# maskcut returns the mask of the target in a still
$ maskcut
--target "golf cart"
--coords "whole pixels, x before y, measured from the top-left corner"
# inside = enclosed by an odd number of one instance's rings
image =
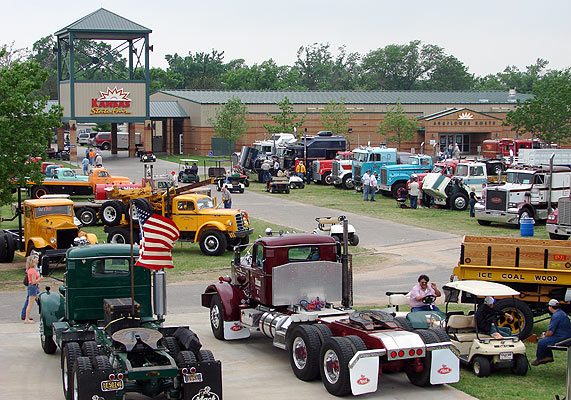
[[[185,183],[195,183],[200,181],[198,174],[198,169],[194,170],[190,167],[192,163],[197,163],[199,160],[191,159],[181,159],[179,165],[178,182]]]
[[[144,151],[140,153],[140,161],[143,162],[156,162],[156,157],[153,153],[152,151]]]
[[[314,234],[322,235],[331,236],[339,242],[343,242],[343,222],[346,217],[344,216],[340,216],[338,217],[320,217],[316,218],[318,225],[313,231]],[[359,238],[357,234],[353,225],[348,224],[348,236],[349,244],[355,246],[359,244]]]
[[[303,179],[298,176],[294,174],[290,174],[289,179],[289,185],[290,189],[295,189],[300,188],[298,189],[303,189],[305,185]]]
[[[459,349],[461,362],[472,367],[473,372],[479,377],[489,376],[493,369],[501,369],[510,368],[515,375],[525,375],[528,370],[528,362],[524,343],[516,336],[496,339],[489,335],[479,333],[475,321],[475,314],[477,307],[487,296],[507,298],[511,297],[514,301],[514,307],[518,307],[515,298],[520,293],[505,285],[493,282],[470,280],[449,282],[443,286],[446,302],[446,320],[445,329],[452,343]],[[474,303],[474,311],[466,315],[461,311],[448,312],[449,303]]]

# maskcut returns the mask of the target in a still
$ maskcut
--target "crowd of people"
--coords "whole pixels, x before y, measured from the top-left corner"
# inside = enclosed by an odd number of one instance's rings
[[[95,151],[91,148],[87,148],[85,152],[85,156],[82,160],[82,171],[84,175],[88,175],[90,169],[94,167],[99,168],[103,166],[102,161],[102,156],[99,150]]]

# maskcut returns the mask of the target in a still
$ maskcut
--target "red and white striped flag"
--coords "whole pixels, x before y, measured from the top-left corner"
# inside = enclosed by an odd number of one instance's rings
[[[139,258],[135,265],[155,270],[166,268],[173,268],[171,250],[180,236],[179,230],[173,221],[167,218],[140,208],[136,207],[138,215],[141,231]]]

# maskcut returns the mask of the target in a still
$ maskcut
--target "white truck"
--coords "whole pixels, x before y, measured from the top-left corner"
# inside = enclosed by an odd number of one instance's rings
[[[475,215],[479,225],[489,225],[493,222],[512,224],[519,224],[521,218],[532,218],[536,221],[547,221],[549,210],[548,203],[551,202],[552,207],[557,207],[559,198],[570,195],[571,168],[560,166],[541,166],[535,168],[529,167],[511,168],[506,171],[506,183],[486,188],[480,201],[475,207]]]
[[[571,166],[571,149],[520,149],[518,153],[518,157],[514,159],[514,163],[520,165],[533,166],[548,165],[550,161],[550,157],[554,154],[553,165],[567,166]]]

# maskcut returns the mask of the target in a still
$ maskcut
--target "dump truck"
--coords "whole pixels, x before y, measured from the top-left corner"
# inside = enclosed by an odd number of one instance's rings
[[[523,339],[529,336],[532,331],[534,317],[538,317],[548,312],[548,301],[553,298],[561,301],[563,311],[571,312],[571,242],[559,240],[491,237],[485,236],[464,236],[461,246],[459,262],[451,276],[451,280],[483,280],[501,283],[521,292],[516,299],[517,309],[511,299],[496,301],[495,309],[503,310],[515,317],[511,323],[501,318],[501,325],[509,327]]]
[[[163,394],[170,399],[222,399],[221,362],[215,359],[211,351],[202,349],[198,336],[188,326],[164,326],[166,311],[166,274],[163,270],[153,271],[132,264],[139,252],[138,246],[102,244],[73,247],[67,251],[65,281],[57,291],[47,287],[37,299],[40,311],[40,335],[42,348],[46,354],[53,354],[59,346],[61,350],[61,368],[64,396],[66,400],[123,399],[126,393],[140,393],[151,398]],[[42,275],[49,276],[49,267],[42,262]]]

